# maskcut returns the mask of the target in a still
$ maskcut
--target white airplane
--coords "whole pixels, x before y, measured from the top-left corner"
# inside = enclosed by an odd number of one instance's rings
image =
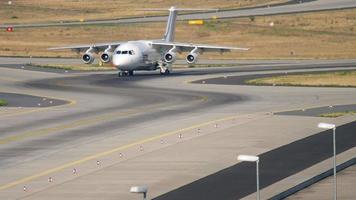
[[[70,49],[79,53],[84,52],[82,59],[85,64],[91,64],[94,60],[94,54],[101,52],[100,59],[103,63],[107,63],[111,62],[119,71],[118,75],[120,76],[133,75],[134,71],[143,70],[155,70],[160,69],[160,74],[169,74],[172,70],[172,63],[176,62],[177,53],[188,52],[190,53],[185,57],[188,64],[194,64],[197,62],[199,55],[205,52],[228,52],[232,50],[241,50],[245,51],[249,48],[241,48],[218,46],[174,42],[175,30],[175,25],[178,11],[196,10],[198,9],[179,9],[172,6],[169,10],[169,15],[166,28],[166,31],[163,38],[159,40],[144,40],[120,42],[113,42],[90,45],[83,45],[51,48],[48,50],[57,50]]]

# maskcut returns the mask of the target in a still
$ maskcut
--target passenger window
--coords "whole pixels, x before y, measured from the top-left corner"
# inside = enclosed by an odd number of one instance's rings
[[[122,51],[122,54],[128,54],[128,51]]]
[[[120,49],[119,52],[118,50],[116,54],[121,54],[121,53]]]

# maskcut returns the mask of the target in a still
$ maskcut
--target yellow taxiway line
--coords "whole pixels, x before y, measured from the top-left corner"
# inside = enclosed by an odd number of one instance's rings
[[[234,119],[238,116],[233,115],[235,116],[230,116],[198,124],[194,125],[184,128],[164,133],[151,137],[141,140],[125,145],[114,148],[113,149],[102,152],[92,155],[83,158],[72,162],[67,163],[57,167],[43,171],[43,172],[32,175],[0,186],[0,190],[4,190],[33,180],[53,173],[60,171],[64,169],[78,165],[88,161],[96,159],[100,157],[106,156],[129,148],[132,147],[153,141],[158,140],[162,138],[176,134],[180,132],[192,130],[198,128],[219,122],[226,121],[233,119]]]
[[[118,116],[123,117],[137,114],[142,113],[142,109],[139,110],[135,109],[137,110],[133,110],[125,112],[120,111],[118,112],[104,114],[96,117],[90,117],[82,119],[65,124],[63,124],[51,127],[41,129],[27,132],[20,134],[2,138],[0,138],[0,145],[8,144],[9,143],[19,141],[27,138],[46,135],[58,131],[62,131],[66,129],[76,128],[81,126],[90,125],[96,124],[103,121],[111,119]],[[161,104],[156,105],[149,107],[144,108],[144,112],[150,111],[163,106],[162,102]],[[206,101],[209,99],[205,96],[199,96],[199,101],[202,102]],[[27,111],[30,112],[34,110],[32,110]]]
[[[69,102],[69,103],[61,105],[46,107],[30,109],[31,110],[23,110],[10,113],[1,115],[0,117],[10,117],[14,116],[27,114],[35,112],[41,112],[50,110],[55,108],[59,108],[68,106],[72,106],[76,104],[77,103],[75,100],[60,98],[46,96],[40,95],[34,95],[27,93],[22,93],[20,94],[36,96],[45,98],[50,99],[55,99]]]
[[[20,94],[35,96],[41,97],[49,99],[55,99],[64,101],[68,102],[70,102],[62,105],[53,106],[42,108],[36,108],[28,110],[23,110],[10,113],[6,114],[0,115],[0,117],[8,117],[26,114],[33,113],[33,112],[46,111],[54,108],[58,108],[68,106],[72,106],[76,104],[77,103],[76,101],[71,99],[59,98],[45,95],[41,95],[33,93],[27,93],[29,92],[24,93],[17,93]],[[14,83],[22,82],[22,80],[19,80],[14,78],[4,77],[0,77],[0,80],[4,80],[10,82],[16,82]],[[15,69],[8,69],[11,70],[17,70]],[[13,91],[12,93],[14,93]],[[16,92],[15,94],[17,94]]]
[[[140,113],[140,112],[133,110],[132,111],[124,112],[117,112],[105,114],[101,115],[97,117],[91,117],[79,120],[65,124],[55,126],[27,132],[23,133],[24,134],[15,135],[3,138],[0,139],[0,145],[7,144],[13,142],[22,140],[27,138],[46,135],[57,131],[62,131],[66,129],[76,128],[81,126],[97,124],[97,123],[110,119],[119,115],[122,117],[136,114]],[[146,108],[145,111],[153,109],[159,106],[156,106],[152,108]]]

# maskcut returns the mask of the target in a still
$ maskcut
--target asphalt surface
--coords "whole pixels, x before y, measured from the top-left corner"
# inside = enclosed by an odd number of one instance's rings
[[[292,75],[313,74],[320,73],[320,71],[315,71],[317,72],[294,72],[290,73],[286,72],[282,73],[266,74],[241,75],[239,76],[225,76],[207,79],[196,80],[190,83],[203,84],[210,84],[231,85],[254,85],[246,83],[247,81],[255,79],[270,77],[288,75]],[[288,67],[295,69],[316,69],[324,67],[330,66],[330,64],[319,65],[299,66],[293,66],[292,64]],[[352,63],[341,63],[343,64],[338,64],[333,66],[343,67],[344,69],[342,71],[354,70],[354,66],[356,66]],[[259,86],[273,86],[273,84],[263,84]],[[328,72],[341,71],[338,69],[334,70],[328,70]],[[337,86],[321,86],[324,87],[339,87]],[[310,87],[308,86],[298,86],[301,87]],[[262,72],[264,69],[260,69]],[[264,70],[269,70],[271,69],[266,69]],[[287,86],[290,87],[292,86]],[[312,87],[314,86],[309,86]]]
[[[332,148],[319,148],[322,147],[332,147],[332,131],[328,130],[294,142],[268,152],[258,155],[260,159],[260,188],[262,189],[278,181],[283,179],[326,159],[333,156]],[[203,199],[210,200],[223,199],[225,200],[240,199],[256,191],[256,164],[251,162],[242,162],[201,179],[155,198],[155,200],[168,200],[183,199],[188,200]],[[356,134],[353,133],[356,129],[356,121],[336,128],[338,132],[337,138],[337,153],[340,153],[356,146]]]
[[[331,199],[333,195],[331,190],[333,181],[333,176],[331,176],[293,195],[289,198],[287,199],[301,199],[299,200],[307,199]],[[356,181],[356,157],[354,160],[354,165],[350,166],[342,171],[338,173],[337,179],[338,183],[338,199],[354,199],[354,184]]]
[[[297,110],[282,112],[275,113],[275,114],[284,115],[306,116],[311,116],[318,117],[323,114],[341,112],[356,111],[356,104],[352,104],[350,105],[333,105],[321,107],[311,108],[301,110]]]
[[[313,129],[294,131],[303,123],[309,123],[310,119],[296,118],[290,121],[288,116],[270,116],[265,113],[314,107],[322,105],[348,105],[354,103],[356,93],[354,88],[301,88],[267,87],[203,84],[189,84],[189,82],[217,77],[300,72],[309,71],[324,71],[340,69],[351,69],[355,60],[333,61],[259,61],[248,64],[240,63],[235,67],[221,67],[205,69],[196,68],[175,70],[171,76],[161,76],[156,72],[139,72],[133,77],[117,77],[116,72],[63,73],[26,69],[21,68],[23,59],[9,58],[1,66],[0,88],[2,92],[20,94],[64,100],[72,103],[47,109],[38,108],[29,110],[14,109],[7,113],[1,109],[0,140],[0,199],[48,199],[48,194],[55,199],[63,199],[63,195],[72,199],[136,199],[138,196],[129,196],[128,192],[129,184],[139,184],[138,180],[148,181],[153,196],[159,196],[177,188],[231,166],[231,157],[212,156],[200,161],[190,156],[197,156],[201,159],[205,155],[214,154],[211,150],[221,151],[227,156],[226,150],[255,152],[261,155],[274,149],[319,132]],[[265,141],[257,138],[261,136],[253,134],[261,130],[255,126],[266,124],[272,129],[278,126],[283,126],[294,135],[287,136],[281,131],[281,140]],[[240,117],[239,122],[253,120],[253,124],[235,124],[219,122],[221,129],[205,127],[208,121],[220,119],[228,119],[232,115]],[[162,139],[169,141],[183,138],[177,142],[159,146],[153,143],[152,148],[144,143]],[[199,127],[208,134],[195,138],[190,138],[186,131],[195,130]],[[236,140],[230,139],[237,134],[222,136],[228,132],[224,127],[235,126],[229,131],[249,127],[244,131],[240,131]],[[116,154],[106,160],[102,158],[113,152],[118,153],[128,149],[124,154],[126,159],[122,159]],[[297,167],[293,173],[317,162],[313,160]],[[350,118],[335,119],[340,125],[356,119]],[[80,177],[73,176],[70,168],[80,168]],[[91,166],[97,160],[104,160],[105,167]],[[47,177],[56,177],[56,183],[48,185]],[[181,147],[181,151],[189,151],[182,157],[175,150]],[[281,179],[282,175],[268,182],[265,186]],[[327,157],[321,152],[316,152],[323,160]],[[276,137],[278,130],[274,130],[269,137]],[[203,142],[211,136],[215,137],[209,143]],[[242,142],[241,146],[233,146],[232,142]],[[263,142],[255,145],[248,145],[252,141]],[[292,173],[286,169],[283,176],[287,176]],[[173,135],[176,133],[184,133],[184,137]],[[22,192],[24,185],[30,191]],[[221,147],[212,147],[218,143],[222,143]],[[275,125],[271,126],[268,120],[272,120]],[[43,58],[42,62],[51,61]],[[107,189],[116,186],[112,191]],[[11,62],[12,66],[4,66]],[[253,149],[259,145],[258,151]],[[250,134],[243,134],[246,130]],[[284,153],[281,157],[288,156]],[[220,191],[220,187],[215,190]]]
[[[7,107],[47,107],[63,105],[69,103],[68,101],[53,99],[45,97],[34,96],[30,95],[12,93],[8,93],[0,92],[0,99],[5,99],[8,103]]]
[[[199,68],[176,70],[171,76],[163,77],[154,72],[139,72],[136,76],[118,78],[114,72],[71,73],[64,71],[22,67],[27,63],[72,63],[80,61],[69,59],[25,58],[0,58],[0,92],[59,100],[71,103],[53,107],[20,109],[14,107],[0,112],[0,199],[81,199],[137,199],[136,195],[129,194],[128,190],[131,185],[145,184],[149,186],[151,197],[175,199],[177,194],[198,197],[204,191],[211,195],[206,198],[223,199],[252,194],[255,189],[253,173],[254,167],[247,163],[236,164],[236,152],[249,153],[261,156],[261,185],[267,189],[273,184],[291,185],[282,181],[310,167],[318,166],[330,156],[330,152],[317,147],[330,145],[330,132],[318,133],[315,124],[321,120],[334,123],[340,126],[337,130],[345,130],[338,140],[339,153],[355,146],[354,136],[349,132],[355,129],[355,116],[348,116],[331,120],[290,115],[269,115],[278,112],[336,105],[350,105],[355,103],[356,93],[354,88],[256,87],[252,86],[205,84],[188,84],[195,81],[218,78],[316,71],[325,71],[355,68],[356,60],[307,61],[225,61],[236,66],[204,69]],[[182,20],[195,18],[206,19],[214,17],[224,18],[291,13],[356,7],[356,2],[352,0],[318,0],[299,4],[289,4],[266,8],[258,8],[182,15],[177,19]],[[14,27],[41,27],[63,25],[106,24],[166,21],[166,16],[125,19],[79,23],[55,24],[19,24]],[[290,157],[294,153],[298,159],[282,163],[276,162]],[[27,103],[26,98],[15,98],[16,103]],[[286,189],[278,186],[269,196]],[[269,170],[280,166],[278,174]],[[240,179],[225,176],[230,174],[245,178]],[[231,115],[235,121],[231,122]]]
[[[214,17],[221,18],[231,18],[242,17],[255,16],[266,15],[285,14],[290,13],[309,12],[325,10],[339,9],[352,8],[356,7],[356,2],[352,0],[340,0],[336,1],[332,0],[319,0],[313,1],[307,0],[305,1],[303,0],[302,3],[295,3],[296,1],[292,1],[289,3],[271,7],[260,7],[248,9],[232,10],[223,11],[206,13],[199,13],[182,15],[178,16],[178,20],[199,19],[210,19]],[[150,17],[130,18],[124,19],[102,20],[97,21],[77,22],[50,23],[30,24],[18,24],[10,25],[16,28],[40,27],[59,26],[86,25],[111,24],[130,23],[157,22],[166,21],[168,16],[157,16],[155,17]],[[5,28],[10,26],[6,24],[2,24],[0,28]]]

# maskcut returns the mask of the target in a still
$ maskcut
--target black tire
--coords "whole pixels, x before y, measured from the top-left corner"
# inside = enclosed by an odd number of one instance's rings
[[[128,72],[129,76],[133,76],[134,75],[134,71],[133,70]]]
[[[167,68],[164,72],[160,72],[160,75],[169,75],[170,73],[170,72]]]

